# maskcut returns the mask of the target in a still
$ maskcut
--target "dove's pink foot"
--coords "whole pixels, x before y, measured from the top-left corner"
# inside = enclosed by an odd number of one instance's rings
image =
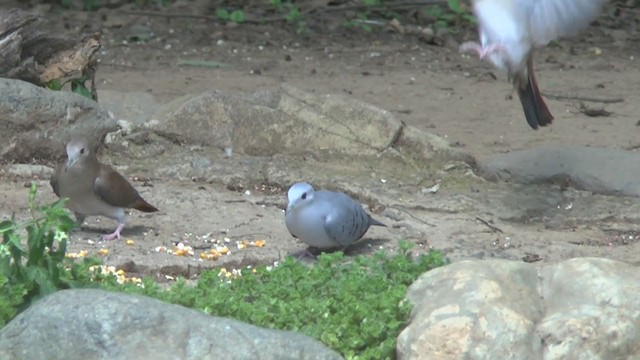
[[[479,43],[475,42],[466,42],[461,44],[459,50],[462,53],[475,53],[481,59],[485,59],[489,55],[495,52],[506,52],[506,48],[502,45],[498,44],[493,44],[485,48],[482,47]]]
[[[111,234],[105,235],[103,235],[102,239],[106,241],[117,239],[120,240],[120,233],[123,228],[124,228],[124,224],[119,224],[115,231]]]

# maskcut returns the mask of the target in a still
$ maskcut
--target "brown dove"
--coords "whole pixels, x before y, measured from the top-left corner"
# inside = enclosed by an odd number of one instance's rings
[[[533,52],[535,48],[544,46],[556,38],[575,34],[595,19],[606,0],[472,0],[473,10],[478,22],[480,43],[472,42],[462,43],[459,51],[475,53],[483,60],[487,60],[499,69],[507,71],[521,102],[527,122],[533,129],[551,124],[554,119],[540,93],[533,70]]]
[[[121,175],[112,168],[99,162],[93,149],[86,140],[73,140],[66,145],[67,161],[59,165],[49,183],[58,197],[64,197],[69,198],[64,206],[73,211],[80,226],[87,215],[102,215],[118,221],[118,226],[112,234],[104,235],[103,240],[120,239],[120,233],[125,225],[125,208],[131,208],[145,212],[155,212],[159,210],[144,200],[133,186]]]

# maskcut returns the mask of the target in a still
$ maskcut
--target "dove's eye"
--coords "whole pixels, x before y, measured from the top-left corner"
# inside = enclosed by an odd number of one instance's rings
[[[306,191],[305,193],[302,194],[301,199],[304,200],[306,199],[307,195]]]
[[[80,151],[80,154],[84,154],[85,150],[83,147]]]

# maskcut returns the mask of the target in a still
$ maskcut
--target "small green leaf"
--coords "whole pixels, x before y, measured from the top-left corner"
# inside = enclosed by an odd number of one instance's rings
[[[300,18],[301,16],[300,10],[298,8],[294,7],[292,7],[287,15],[285,19],[289,22],[292,22]]]
[[[448,13],[450,14],[443,14],[440,18],[441,21],[444,21],[448,23],[452,23],[455,19],[455,16],[456,15]]]
[[[14,255],[16,254],[20,254],[20,255],[25,253],[25,251],[21,243],[20,238],[17,234],[13,233],[9,233],[8,240],[5,239],[5,244],[7,244],[10,246],[9,249]]]
[[[225,9],[222,9],[220,8],[216,10],[216,16],[221,19],[224,20],[229,20],[230,16],[229,12]]]
[[[10,220],[6,220],[1,222],[0,223],[0,233],[3,233],[14,229],[15,225],[16,224],[12,221]]]
[[[308,29],[305,21],[300,20],[299,22],[298,20],[296,31],[299,34],[307,33]]]
[[[438,18],[444,13],[444,10],[438,5],[435,5],[428,7],[424,10],[426,14],[431,16],[437,19]]]
[[[58,79],[54,79],[54,80],[49,81],[46,85],[47,88],[53,90],[57,91],[61,90],[64,84]]]
[[[59,231],[67,233],[71,231],[77,227],[78,225],[71,217],[65,214],[61,214],[63,215],[58,215],[58,220],[59,224],[57,230],[55,231]]]
[[[477,24],[477,20],[475,16],[471,14],[463,14],[462,17],[464,20],[468,22],[473,24]]]
[[[240,10],[234,10],[230,15],[229,19],[233,22],[237,23],[241,23],[245,21],[245,15],[244,11]]]
[[[72,92],[76,93],[84,97],[94,100],[90,90],[86,88],[85,84],[84,86],[84,81],[80,81],[80,79],[76,79],[72,80],[71,85]]]
[[[28,198],[29,208],[32,209],[34,208],[34,203],[37,191],[37,186],[35,182],[32,182],[31,184]]]
[[[433,25],[434,28],[439,29],[446,28],[448,26],[448,22],[443,20],[437,20]]]
[[[464,11],[461,6],[460,0],[447,0],[447,4],[450,10],[458,14],[463,13],[464,13]]]

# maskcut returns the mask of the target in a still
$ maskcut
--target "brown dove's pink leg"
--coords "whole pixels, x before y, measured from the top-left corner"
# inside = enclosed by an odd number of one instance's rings
[[[112,234],[104,235],[103,235],[102,239],[106,241],[111,240],[117,239],[120,240],[120,233],[122,229],[123,229],[125,225],[124,223],[120,223],[116,229]]]

